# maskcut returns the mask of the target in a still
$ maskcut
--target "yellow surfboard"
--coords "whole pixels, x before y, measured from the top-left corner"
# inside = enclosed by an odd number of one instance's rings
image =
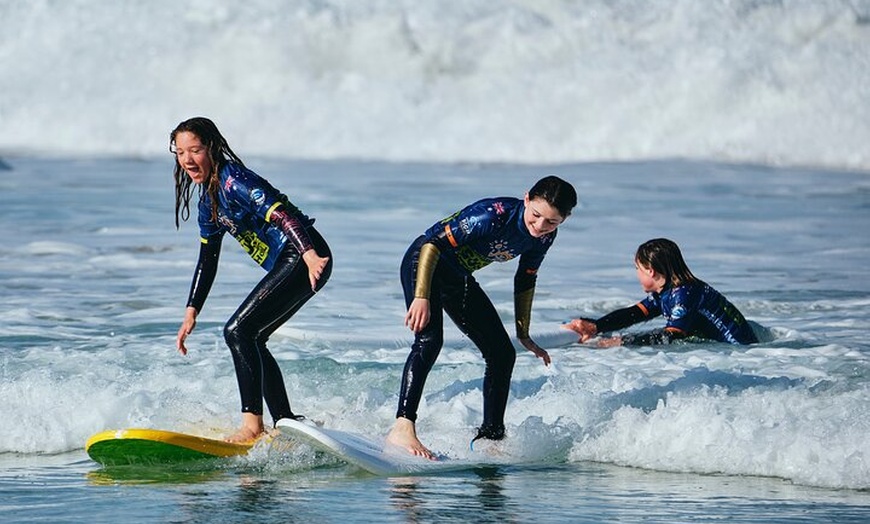
[[[98,433],[88,439],[85,448],[91,459],[103,465],[151,464],[172,463],[245,455],[255,444],[257,440],[241,443],[231,443],[220,440],[176,432],[153,429],[133,429],[110,430]]]

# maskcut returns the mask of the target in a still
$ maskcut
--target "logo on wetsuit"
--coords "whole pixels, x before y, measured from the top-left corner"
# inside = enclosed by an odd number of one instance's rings
[[[457,260],[461,266],[470,272],[476,271],[490,264],[492,261],[481,255],[467,245],[461,245],[454,252]]]
[[[236,237],[239,243],[242,247],[258,264],[262,265],[267,258],[269,253],[269,246],[265,243],[252,231],[246,231]]]
[[[265,199],[265,194],[263,190],[255,187],[251,189],[250,193],[250,197],[252,201],[255,205],[260,206],[264,203]]]
[[[487,256],[490,259],[499,262],[504,262],[513,259],[516,255],[510,247],[508,242],[503,240],[496,240],[490,243],[490,250]]]
[[[497,240],[490,243],[489,247],[489,251],[485,256],[480,254],[468,245],[463,245],[456,249],[455,254],[458,261],[464,268],[471,272],[477,271],[493,262],[506,262],[518,256],[511,250],[508,242],[503,240]]]
[[[463,217],[459,222],[459,226],[462,231],[467,237],[478,223],[478,218],[475,216]]]
[[[237,240],[246,253],[260,265],[268,258],[269,250],[269,245],[261,240],[254,231],[240,231],[236,224],[226,215],[220,212],[218,220],[221,225]]]

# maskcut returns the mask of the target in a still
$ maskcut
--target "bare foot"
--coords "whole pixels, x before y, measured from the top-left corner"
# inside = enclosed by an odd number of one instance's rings
[[[234,434],[229,436],[224,439],[226,442],[235,443],[241,443],[250,442],[257,439],[263,432],[257,432],[246,427],[242,427]]]
[[[399,447],[414,455],[423,457],[432,460],[437,460],[436,456],[421,443],[417,437],[414,422],[404,417],[399,417],[390,432],[385,439],[387,444]]]
[[[242,413],[242,427],[234,434],[224,439],[226,442],[235,443],[243,443],[252,441],[264,434],[264,428],[262,416],[255,415],[250,413]]]

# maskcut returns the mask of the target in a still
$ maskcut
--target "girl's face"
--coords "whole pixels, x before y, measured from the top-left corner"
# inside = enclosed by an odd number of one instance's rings
[[[194,183],[201,184],[212,173],[213,165],[209,157],[207,149],[202,143],[198,136],[188,131],[182,131],[177,134],[175,138],[175,152],[177,161]]]
[[[664,287],[664,279],[654,271],[651,267],[645,266],[635,259],[635,263],[638,280],[645,293],[656,292],[660,292]]]
[[[525,224],[532,237],[537,238],[541,237],[556,230],[559,225],[564,221],[558,210],[543,199],[538,197],[530,200],[527,192],[524,198],[525,208],[523,218]]]

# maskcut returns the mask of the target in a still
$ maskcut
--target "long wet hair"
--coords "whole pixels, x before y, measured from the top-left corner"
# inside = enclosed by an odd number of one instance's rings
[[[664,277],[667,284],[674,287],[698,280],[690,270],[684,260],[678,245],[671,240],[664,238],[657,238],[645,242],[638,247],[635,257],[636,262],[644,267],[650,268]]]
[[[228,161],[244,166],[240,158],[232,151],[227,142],[216,126],[210,119],[203,117],[194,117],[179,123],[170,134],[169,150],[175,155],[175,140],[178,133],[189,132],[197,136],[206,148],[208,156],[212,164],[212,172],[208,174],[200,189],[200,199],[204,191],[209,195],[211,202],[212,219],[217,220],[219,181],[219,172]],[[190,214],[190,201],[193,190],[193,181],[185,172],[176,155],[174,172],[175,190],[175,218],[176,228],[180,228],[180,221],[188,221]]]
[[[573,186],[568,182],[554,175],[549,175],[539,180],[529,191],[529,199],[541,198],[558,211],[563,220],[569,217],[572,211],[577,204],[577,194]]]

